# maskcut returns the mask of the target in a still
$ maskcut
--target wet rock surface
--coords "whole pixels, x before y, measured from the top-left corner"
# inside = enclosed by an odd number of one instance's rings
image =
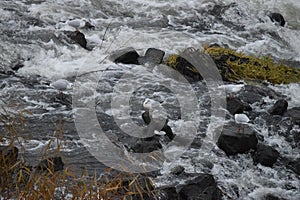
[[[262,144],[258,144],[256,150],[254,154],[253,159],[255,163],[259,163],[263,165],[268,167],[272,167],[276,162],[280,154],[279,153],[277,150],[270,146],[269,146]]]
[[[234,155],[240,153],[245,153],[252,149],[252,150],[256,149],[256,148],[258,141],[255,131],[248,127],[244,127],[242,131],[243,132],[238,132],[238,127],[231,125],[230,126],[226,126],[224,127],[220,136],[217,143],[218,147],[224,151],[227,155]]]

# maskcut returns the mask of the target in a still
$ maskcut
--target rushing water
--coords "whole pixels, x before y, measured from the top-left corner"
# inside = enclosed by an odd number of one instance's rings
[[[106,58],[114,51],[127,47],[134,47],[141,55],[150,47],[162,49],[167,55],[182,51],[188,47],[200,48],[205,45],[216,43],[227,46],[241,52],[258,56],[270,55],[279,60],[284,60],[296,67],[300,67],[297,61],[300,61],[300,3],[294,0],[242,0],[238,1],[228,0],[191,0],[187,1],[177,0],[147,0],[143,1],[129,0],[9,0],[2,0],[0,4],[0,39],[0,69],[5,72],[11,67],[20,64],[24,65],[17,73],[18,77],[1,77],[0,104],[13,112],[25,109],[33,113],[28,117],[33,122],[39,119],[39,125],[44,124],[50,131],[40,133],[40,129],[33,125],[30,130],[31,141],[27,144],[28,155],[41,153],[51,137],[59,119],[65,119],[65,146],[61,151],[70,165],[83,167],[85,163],[92,169],[104,169],[87,151],[76,134],[72,116],[73,112],[69,103],[62,104],[56,99],[58,92],[48,84],[60,78],[66,78],[73,83],[76,76],[91,71],[98,71],[95,75],[101,77],[94,95],[98,111],[110,115],[114,112],[125,112],[121,109],[116,111],[109,108],[110,99],[114,92],[114,86],[121,74],[127,71],[134,74],[137,69],[141,75],[133,83],[143,85],[132,101],[132,117],[139,123],[143,99],[150,97],[165,104],[171,117],[170,124],[174,130],[182,130],[183,122],[176,119],[179,111],[176,100],[169,90],[159,87],[155,83],[161,83],[158,77],[167,78],[154,70],[157,79],[148,79],[146,66],[137,68],[114,64]],[[289,199],[300,199],[299,176],[279,165],[269,168],[253,164],[250,154],[240,155],[230,159],[219,149],[214,147],[213,151],[197,151],[191,149],[173,163],[165,163],[161,172],[165,175],[174,166],[181,164],[190,172],[202,172],[204,168],[200,163],[203,158],[207,158],[215,164],[212,172],[221,188],[227,195],[224,199],[262,199],[265,194],[270,193]],[[67,44],[62,32],[76,30],[64,22],[71,18],[87,19],[96,27],[92,30],[82,30],[92,51],[88,51],[77,45]],[[207,127],[209,111],[209,97],[203,84],[193,85],[201,109],[195,114],[201,115],[197,120],[205,121],[202,126]],[[272,86],[273,89],[289,97],[289,108],[300,106],[300,83],[281,86]],[[275,134],[271,137],[266,137],[267,143],[277,146],[282,155],[299,157],[299,148],[293,148],[280,136]],[[284,27],[274,25],[266,14],[270,12],[281,12],[288,24]],[[158,185],[162,185],[170,181],[167,175],[156,180]],[[256,123],[255,128],[267,136],[266,127]],[[71,102],[72,85],[64,93]],[[179,83],[169,80],[173,88]],[[215,118],[216,124],[222,119]]]

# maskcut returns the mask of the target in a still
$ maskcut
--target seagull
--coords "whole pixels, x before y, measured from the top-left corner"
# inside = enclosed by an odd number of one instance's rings
[[[86,21],[85,19],[81,20],[83,19],[70,19],[65,22],[70,26],[75,28],[77,32],[78,30],[79,32],[79,28],[81,28],[85,26],[86,22]]]
[[[50,86],[51,86],[58,90],[63,91],[61,90],[66,90],[70,84],[67,80],[63,79],[60,79],[58,80],[51,83],[50,82]]]
[[[152,119],[157,126],[159,126],[163,125],[160,131],[161,131],[165,132],[168,138],[172,140],[175,136],[172,131],[172,129],[166,124],[168,123],[167,114],[165,111],[165,110],[161,105],[160,103],[154,100],[150,99],[147,98],[143,103],[143,106],[147,111],[142,114],[142,117],[144,121],[147,125],[149,125]],[[160,133],[155,132],[155,134],[160,135]],[[160,124],[163,123],[165,124]]]
[[[247,124],[248,124],[248,123],[250,120],[247,115],[243,114],[236,114],[234,115],[235,121],[237,124],[240,124],[240,126],[238,130],[238,134],[239,133],[242,125]],[[243,128],[243,133],[244,131],[244,126]]]
[[[239,92],[242,88],[243,90],[245,86],[244,84],[228,84],[224,85],[218,86],[218,88],[225,89],[226,92],[230,94]]]

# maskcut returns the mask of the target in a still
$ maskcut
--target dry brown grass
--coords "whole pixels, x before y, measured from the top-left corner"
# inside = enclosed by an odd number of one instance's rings
[[[0,134],[0,142],[4,142],[8,143],[7,149],[1,153],[0,162],[0,199],[30,199],[28,200],[43,199],[47,200],[54,199],[119,199],[144,199],[150,197],[155,198],[156,194],[152,181],[146,176],[121,172],[116,172],[109,168],[101,177],[95,173],[91,177],[85,169],[81,175],[76,175],[66,166],[62,171],[55,171],[53,161],[46,156],[52,143],[55,142],[56,146],[55,156],[61,156],[60,153],[64,141],[62,125],[63,124],[59,123],[54,134],[54,139],[49,141],[40,160],[47,159],[48,163],[46,170],[38,170],[26,164],[31,162],[20,154],[17,159],[18,152],[14,152],[15,145],[24,152],[26,150],[19,139],[22,137],[22,131],[25,121],[24,114],[30,114],[27,112],[12,113],[3,108],[0,112],[0,123],[3,128]],[[7,157],[8,151],[10,156]]]

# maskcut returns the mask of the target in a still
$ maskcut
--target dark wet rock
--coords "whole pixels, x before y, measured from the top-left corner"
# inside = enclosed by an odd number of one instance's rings
[[[259,163],[263,165],[268,167],[272,167],[274,163],[276,163],[277,160],[280,154],[279,153],[277,150],[270,146],[269,146],[262,144],[258,144],[257,147],[256,151],[253,156],[254,163]]]
[[[160,142],[160,137],[156,135],[155,136],[147,138],[135,140],[137,141],[130,144],[129,145],[131,150],[136,153],[149,153],[156,150],[162,149],[162,146]]]
[[[59,103],[66,106],[69,109],[73,108],[72,107],[72,98],[70,94],[66,94],[62,92],[60,92],[56,94],[55,97],[52,98],[52,101],[55,102]]]
[[[139,54],[132,48],[127,48],[115,52],[110,56],[110,60],[111,60],[116,63],[129,64],[139,64],[138,60],[139,56]]]
[[[52,171],[53,169],[53,172],[62,171],[64,168],[64,162],[63,162],[61,157],[52,157],[45,159],[40,162],[36,167],[37,170],[43,171],[47,171],[51,170]]]
[[[196,68],[188,61],[184,58],[178,55],[172,55],[167,59],[166,63],[168,66],[183,74],[188,81],[193,82],[199,81],[203,79],[202,77]]]
[[[11,67],[12,70],[17,71],[22,68],[24,67],[24,61],[20,60],[15,63],[13,63],[13,65]]]
[[[161,64],[163,60],[163,58],[165,54],[165,52],[159,49],[154,48],[150,48],[146,50],[145,56],[143,56],[139,57],[138,60],[139,64],[144,65],[146,63],[157,64]]]
[[[202,174],[195,178],[195,179],[187,181],[187,182],[184,186],[180,188],[178,192],[180,200],[187,200],[202,199],[204,200],[209,199],[213,199],[218,200],[216,199],[221,199],[221,195],[213,176],[209,174]]]
[[[256,134],[252,129],[247,126],[244,127],[244,130],[239,133],[238,132],[238,127],[233,125],[228,125],[224,126],[221,134],[219,138],[217,143],[218,147],[224,151],[227,155],[234,155],[240,153],[245,153],[251,149],[256,149],[256,148],[258,141]]]
[[[200,149],[202,145],[203,142],[202,139],[203,138],[195,137],[191,145],[189,146],[192,148],[196,149]]]
[[[184,167],[179,165],[180,166],[177,166],[171,169],[170,172],[171,174],[175,175],[179,175],[183,173],[184,173],[185,168]]]
[[[72,39],[72,40],[78,44],[82,47],[86,49],[87,49],[87,41],[84,34],[79,31],[69,32],[71,31],[67,32],[67,36]]]
[[[250,104],[262,102],[264,97],[268,97],[271,99],[281,99],[281,95],[278,94],[273,90],[267,87],[261,85],[261,86],[245,85],[245,89],[244,90],[240,92],[239,98],[244,102],[246,102]]]
[[[296,174],[300,175],[300,158],[298,158],[294,160],[290,160],[287,165],[287,167],[296,173]]]
[[[204,174],[187,174],[186,173],[187,177],[192,177],[191,179],[182,184],[167,186],[160,188],[159,187],[160,195],[161,199],[166,200],[172,199],[176,200],[206,200],[210,199],[213,200],[217,200],[222,199],[220,190],[217,188],[217,184],[212,175],[202,173]]]
[[[178,200],[179,197],[178,196],[177,191],[175,186],[167,186],[169,187],[164,187],[160,188],[160,198],[163,200]]]
[[[270,108],[268,112],[272,115],[283,115],[286,111],[288,106],[288,102],[286,100],[282,99],[278,100],[274,105],[274,106]]]
[[[164,131],[165,132],[167,137],[171,140],[176,136],[174,135],[172,130],[170,126],[167,125],[168,121],[167,119],[163,127],[160,131]],[[146,112],[142,113],[142,117],[144,121],[147,125],[149,125],[151,121],[151,117],[150,116],[149,111],[144,111]]]
[[[284,26],[286,22],[285,21],[284,17],[279,13],[269,13],[268,15],[272,22],[276,22],[277,23],[281,26]]]
[[[274,196],[276,195],[271,194],[267,194],[264,198],[264,200],[287,200],[285,198]]]
[[[18,154],[19,151],[17,147],[5,146],[0,146],[0,167],[1,171],[4,169],[1,169],[3,167],[8,168],[12,166],[17,162]]]
[[[289,109],[287,112],[287,116],[289,116],[292,120],[294,124],[300,125],[300,107],[296,107]]]
[[[239,98],[235,97],[228,97],[227,100],[227,109],[232,115],[240,113],[243,113],[243,111],[251,110],[251,106],[247,103],[242,102]]]

